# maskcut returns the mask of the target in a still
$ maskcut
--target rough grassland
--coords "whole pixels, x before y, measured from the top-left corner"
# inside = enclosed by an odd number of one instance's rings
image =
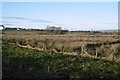
[[[110,80],[116,79],[116,80],[120,79],[120,65],[119,61],[118,63],[111,61],[112,62],[108,61],[95,59],[77,56],[69,55],[65,55],[58,53],[53,53],[45,52],[24,48],[22,48],[14,44],[11,44],[3,43],[2,47],[3,51],[2,55],[3,71],[3,78],[25,78],[29,79],[33,78],[37,79],[50,78],[58,78],[58,79],[62,78],[66,80],[78,78],[80,78],[83,80],[83,79],[96,80],[99,78],[101,78],[105,80],[108,79],[112,79]]]
[[[18,45],[30,47],[34,48],[38,48],[40,50],[45,51],[49,51],[57,53],[72,53],[83,56],[89,57],[93,57],[101,59],[107,59],[105,60],[120,62],[120,48],[119,46],[120,42],[119,38],[118,33],[90,33],[92,32],[86,33],[81,32],[77,33],[73,32],[74,33],[58,34],[41,34],[40,31],[14,31],[10,30],[12,31],[3,31],[2,38],[3,42],[5,42],[14,43]]]

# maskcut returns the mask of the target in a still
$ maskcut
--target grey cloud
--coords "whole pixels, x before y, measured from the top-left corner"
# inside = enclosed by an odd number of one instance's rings
[[[49,23],[54,23],[56,22],[46,20],[34,19],[27,18],[17,17],[2,17],[2,19],[13,19],[22,20],[26,20],[32,22],[36,22]]]
[[[29,21],[36,22],[40,22],[51,23],[55,23],[53,21],[49,21],[43,20],[31,20]]]
[[[13,24],[9,24],[5,23],[7,24],[2,24],[4,25],[13,26]]]
[[[27,20],[27,18],[17,17],[2,17],[2,19],[16,19],[23,20]]]

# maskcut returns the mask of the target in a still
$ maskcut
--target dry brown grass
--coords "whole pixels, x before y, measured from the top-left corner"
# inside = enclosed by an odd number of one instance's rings
[[[113,56],[118,59],[119,59],[120,54],[118,54],[119,47],[116,46],[118,46],[120,42],[118,38],[118,34],[112,33],[114,34],[104,34],[100,33],[94,34],[72,34],[68,33],[70,34],[54,35],[50,35],[40,34],[37,30],[36,32],[18,31],[10,32],[12,31],[4,31],[2,37],[3,35],[3,41],[13,43],[15,43],[26,46],[30,46],[34,48],[34,47],[42,49],[48,51],[55,51],[55,50],[59,52],[68,52],[66,53],[72,52],[70,53],[74,52],[78,54],[85,54],[86,51],[89,55],[96,56],[96,52],[98,57],[106,57],[111,59],[110,56],[111,54],[115,54],[111,56]],[[84,51],[81,51],[83,47]],[[114,55],[117,54],[117,56]]]

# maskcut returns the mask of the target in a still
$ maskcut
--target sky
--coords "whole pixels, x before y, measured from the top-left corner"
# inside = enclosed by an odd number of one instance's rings
[[[63,29],[67,29],[72,31],[79,30],[95,30],[114,29],[118,29],[118,3],[116,2],[3,2],[2,5],[2,15],[2,21],[0,21],[0,24],[2,24],[9,27],[13,27],[30,28],[34,28],[43,29],[47,26],[51,26],[62,27]]]
[[[3,2],[119,2],[119,0],[0,0]]]

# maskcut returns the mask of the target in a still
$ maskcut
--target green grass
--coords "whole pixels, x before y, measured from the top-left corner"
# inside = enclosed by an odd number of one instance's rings
[[[91,79],[95,79],[95,80],[99,78],[105,79],[109,78],[114,79],[119,79],[120,71],[120,63],[105,61],[106,60],[101,60],[84,57],[67,55],[63,54],[57,53],[41,52],[37,50],[28,49],[26,48],[22,48],[14,44],[11,44],[3,43],[2,48],[3,53],[2,51],[3,74],[3,78],[37,78],[35,79],[44,78],[59,78],[70,79],[71,77],[74,78],[79,77],[77,78]]]

